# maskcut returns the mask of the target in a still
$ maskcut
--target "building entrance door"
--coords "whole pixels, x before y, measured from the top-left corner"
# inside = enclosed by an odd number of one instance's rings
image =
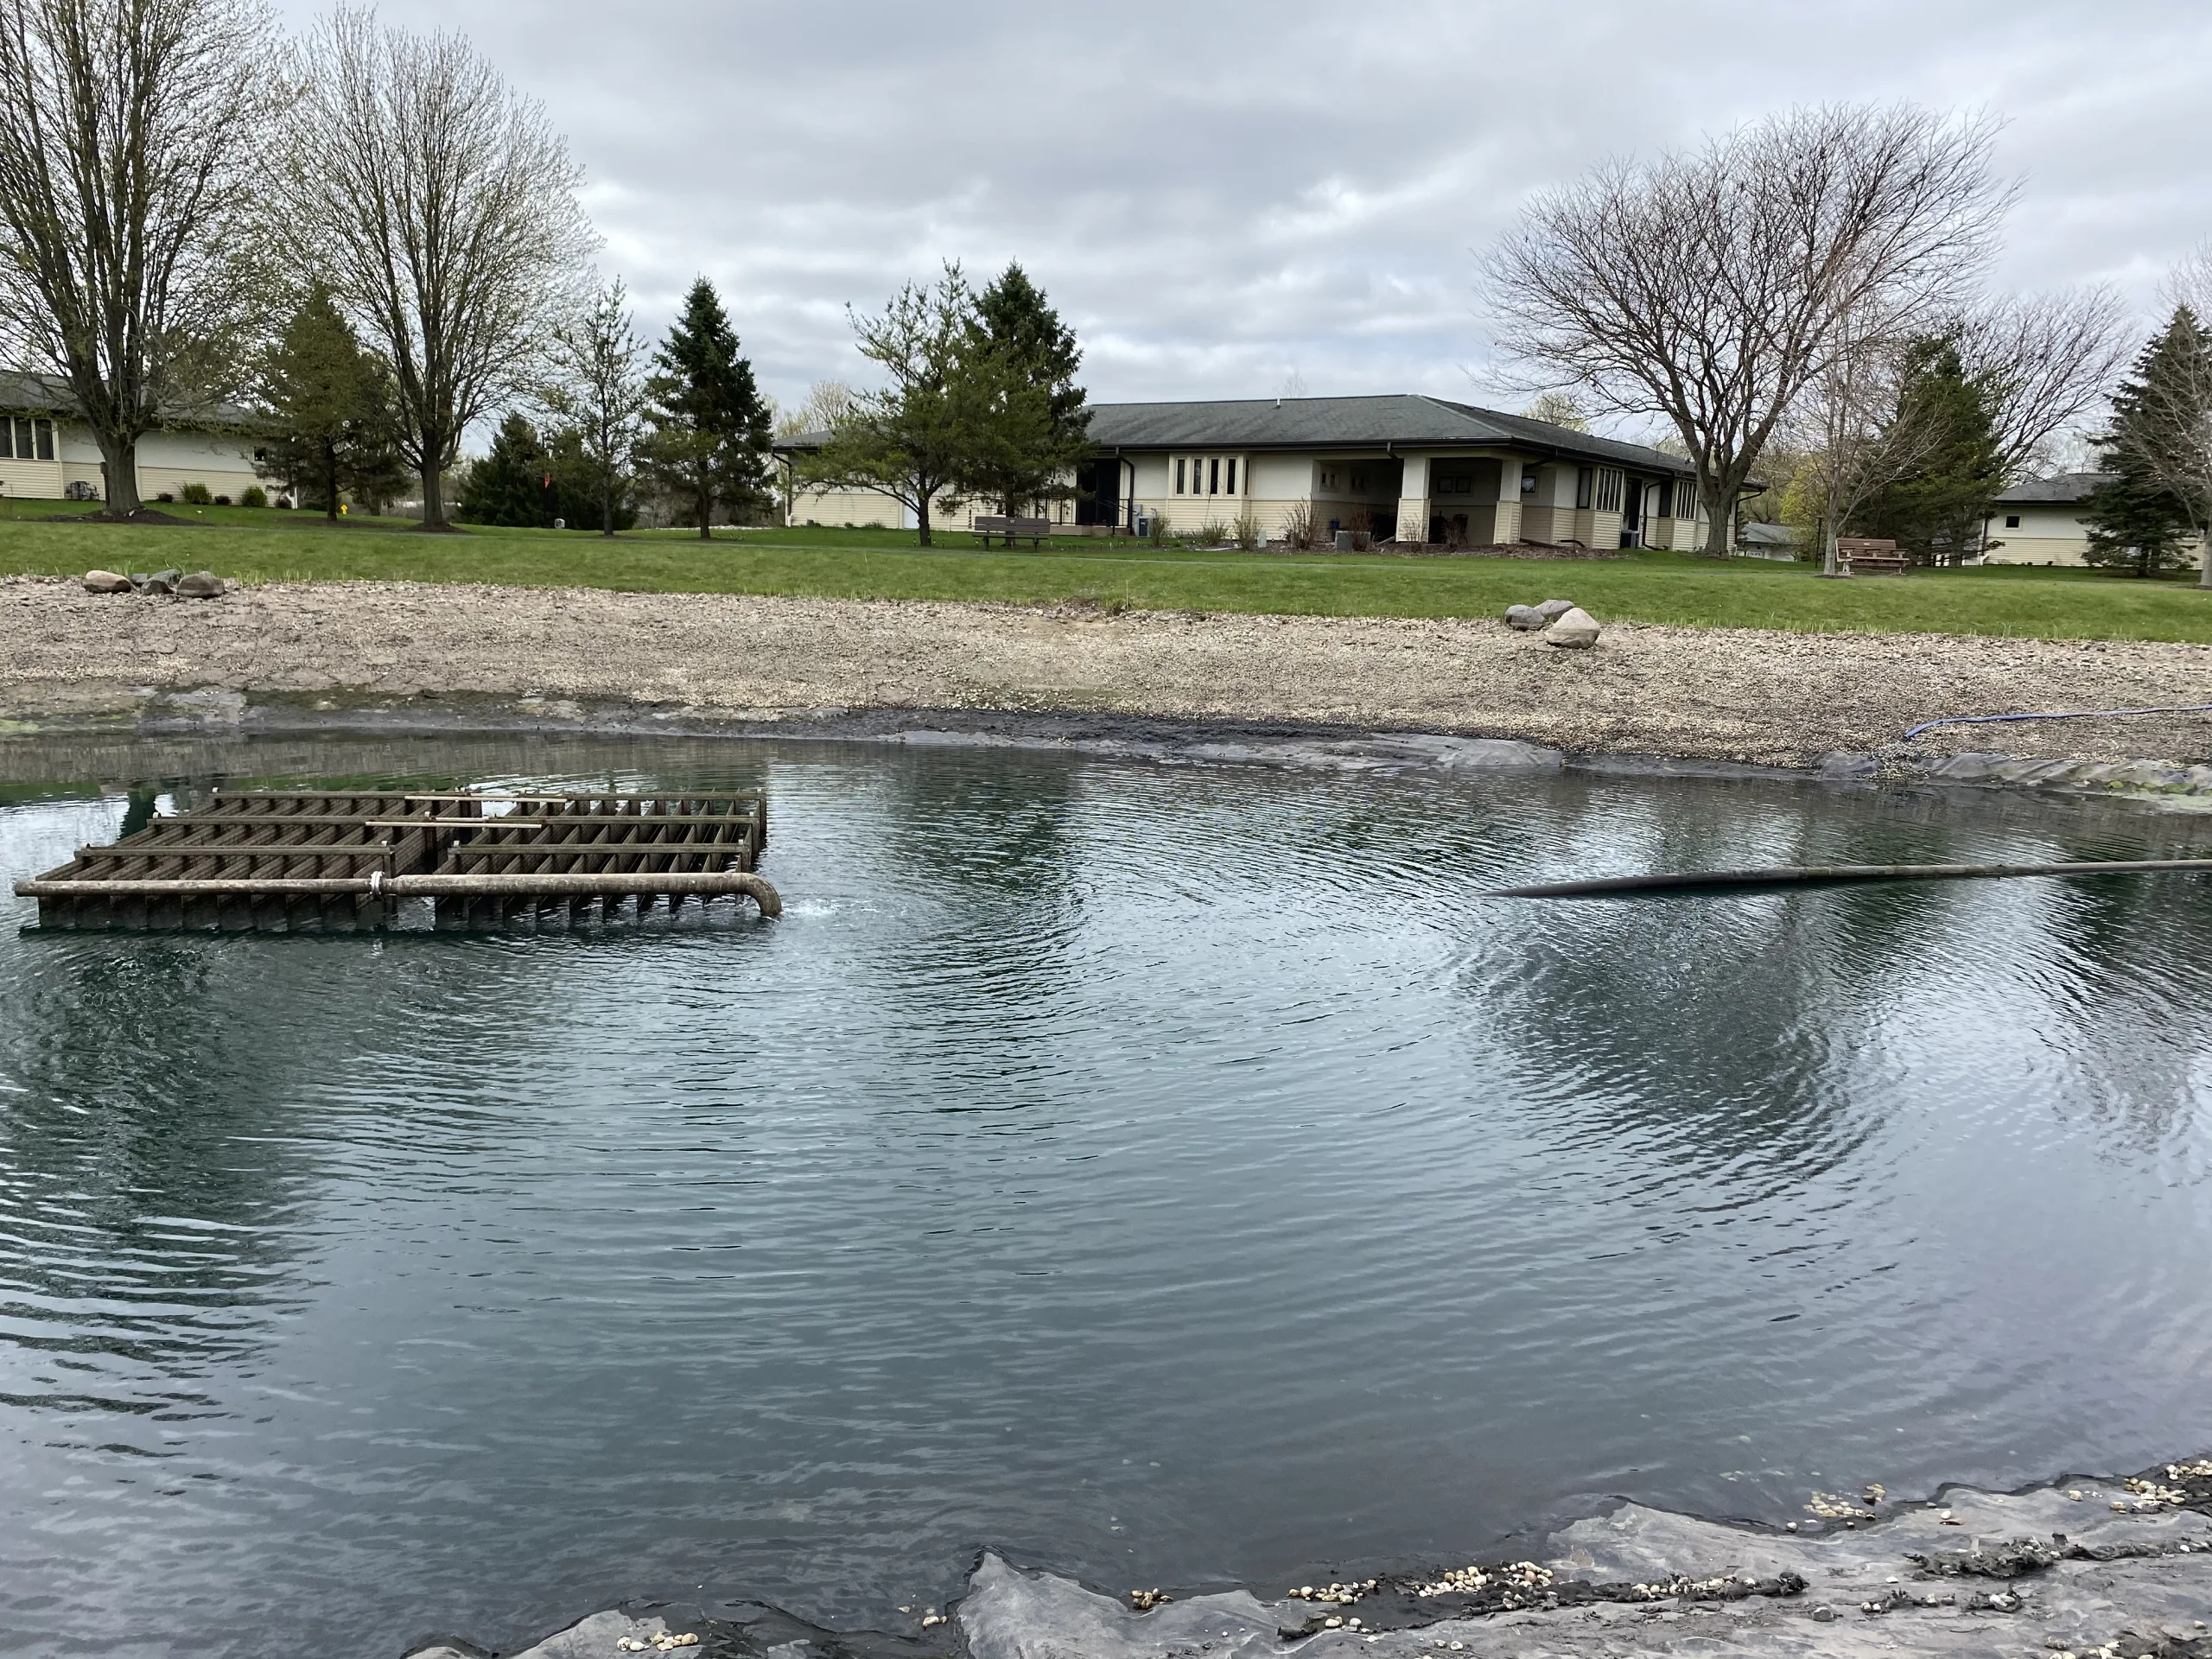
[[[1619,545],[1625,549],[1642,546],[1642,524],[1645,486],[1641,480],[1631,478],[1625,481]]]

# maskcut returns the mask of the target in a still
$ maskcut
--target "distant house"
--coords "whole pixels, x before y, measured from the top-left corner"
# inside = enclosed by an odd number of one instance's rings
[[[0,491],[13,498],[101,499],[106,495],[103,458],[67,385],[42,376],[0,371]],[[187,483],[203,483],[212,493],[236,498],[261,480],[255,473],[251,411],[226,406],[208,416],[169,422],[139,438],[137,453],[139,493],[148,502],[162,493],[180,494]]]
[[[1807,532],[1797,526],[1741,519],[1737,525],[1737,549],[1743,555],[1776,560],[1795,560],[1803,556],[1809,538]]]
[[[1249,517],[1272,538],[1302,510],[1319,533],[1369,527],[1377,537],[1430,543],[1574,543],[1588,548],[1694,547],[1703,539],[1689,463],[1656,449],[1424,395],[1095,404],[1090,428],[1093,458],[1077,469],[1074,499],[1052,505],[1058,524],[1130,530],[1156,517],[1180,532]],[[898,503],[868,491],[797,492],[791,505],[792,522],[897,525],[907,521]],[[823,441],[817,432],[779,442],[776,452],[787,461]],[[950,529],[968,523],[959,503],[947,500],[942,521]]]
[[[2090,492],[2111,475],[2094,473],[2073,473],[2024,482],[1999,494],[1984,527],[1985,563],[2081,565],[2086,563],[2088,532],[2082,516],[2083,504]]]

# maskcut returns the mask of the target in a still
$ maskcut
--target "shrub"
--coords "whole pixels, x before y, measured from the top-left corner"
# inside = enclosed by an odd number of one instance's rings
[[[227,507],[232,505],[232,498],[226,494],[216,494],[213,499],[213,505]]]
[[[185,505],[212,505],[212,497],[205,484],[194,481],[187,483],[182,486],[181,498]]]
[[[1191,537],[1195,545],[1205,547],[1218,546],[1228,541],[1230,532],[1218,519],[1209,518],[1199,525]]]
[[[163,492],[157,493],[156,499],[157,503],[167,504],[174,503],[176,498],[173,493],[168,492]]]
[[[1264,537],[1261,522],[1256,514],[1248,508],[1238,515],[1230,528],[1231,537],[1237,547],[1249,551],[1262,546]]]
[[[1313,545],[1315,531],[1311,502],[1299,501],[1294,503],[1287,512],[1284,519],[1284,538],[1289,548],[1300,550],[1310,550]]]
[[[238,505],[244,507],[266,509],[269,505],[269,498],[265,491],[258,486],[248,487],[239,497]]]
[[[1165,546],[1169,538],[1167,522],[1164,514],[1155,510],[1150,513],[1147,520],[1149,543],[1154,547]]]

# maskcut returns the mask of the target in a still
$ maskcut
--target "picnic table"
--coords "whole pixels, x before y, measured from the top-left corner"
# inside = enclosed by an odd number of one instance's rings
[[[971,522],[971,529],[982,540],[983,546],[989,547],[993,536],[1002,536],[1010,549],[1017,537],[1027,537],[1034,547],[1051,532],[1051,523],[1046,518],[998,516],[976,516]]]
[[[1910,568],[1910,557],[1900,551],[1894,539],[1864,537],[1838,537],[1839,560],[1850,567],[1853,574],[1904,575]]]

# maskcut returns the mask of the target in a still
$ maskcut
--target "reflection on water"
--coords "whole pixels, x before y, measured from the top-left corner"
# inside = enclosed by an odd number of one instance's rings
[[[2130,1467],[2212,1439],[2208,1000],[2212,913],[2188,880],[1999,883],[1569,906],[1483,899],[1497,882],[1669,865],[2135,856],[2186,851],[2190,823],[2004,798],[1590,777],[1382,779],[868,747],[467,742],[8,752],[0,860],[11,880],[218,777],[769,789],[785,919],[699,931],[518,938],[19,936],[30,906],[7,900],[0,969],[0,1630],[34,1647],[257,1654],[264,1634],[372,1652],[448,1629],[504,1648],[627,1596],[760,1596],[835,1624],[883,1624],[896,1603],[944,1598],[984,1544],[1107,1585],[1294,1580],[1341,1562],[1460,1556],[1616,1492],[1708,1512],[1783,1516],[1815,1486],[2020,1482],[2070,1467]]]

